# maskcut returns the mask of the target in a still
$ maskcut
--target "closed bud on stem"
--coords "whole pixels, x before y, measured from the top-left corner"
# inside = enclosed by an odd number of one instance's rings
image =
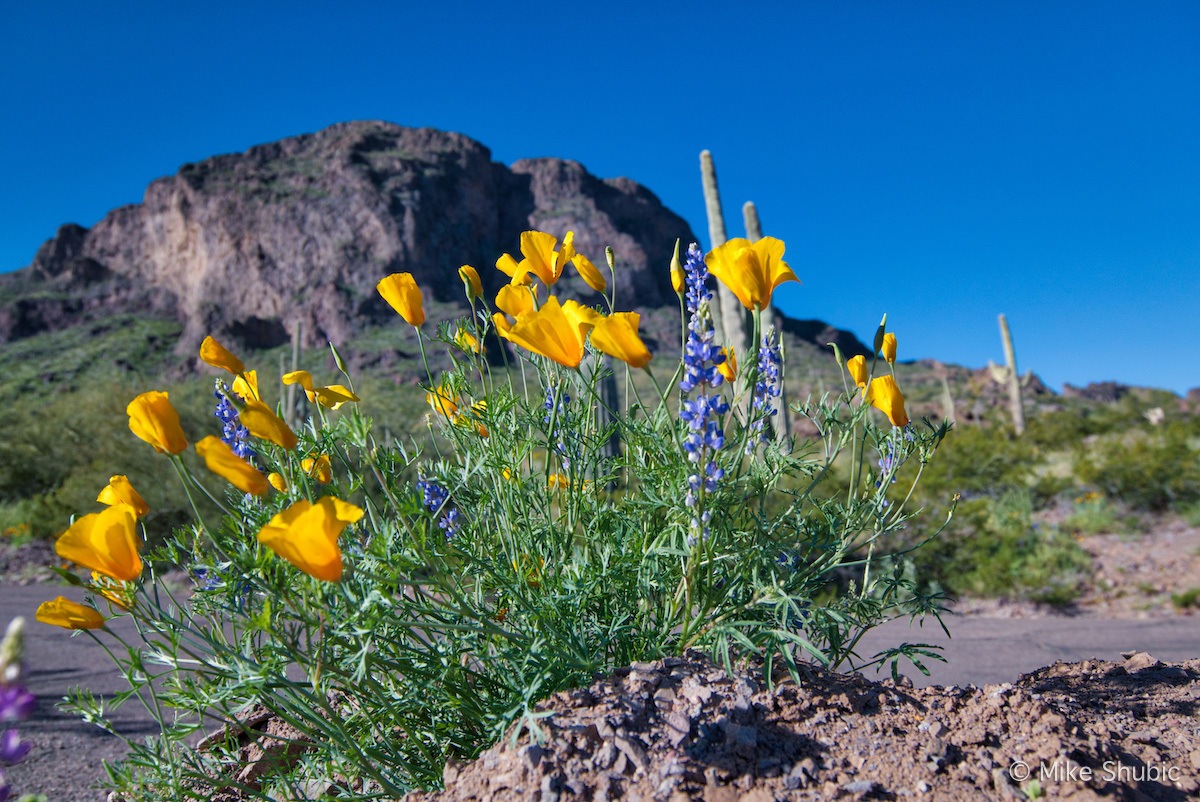
[[[844,355],[842,353],[838,345],[832,341],[826,344],[831,347],[833,350],[836,362],[839,368],[844,367],[845,363]]]
[[[338,370],[344,375],[348,375],[348,370],[347,365],[334,344],[330,341],[329,345]]]
[[[680,241],[677,237],[670,266],[670,274],[672,286],[677,295],[682,296],[686,289],[684,272],[680,258]]]
[[[873,347],[875,354],[879,352],[883,345],[884,337],[886,333],[886,326],[887,316],[885,313],[875,334]]]
[[[610,270],[615,272],[615,254],[611,246],[606,246],[605,253],[606,260]]]

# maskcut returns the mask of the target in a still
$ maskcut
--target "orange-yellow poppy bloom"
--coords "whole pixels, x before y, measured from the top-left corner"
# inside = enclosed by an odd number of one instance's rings
[[[515,285],[530,285],[532,282],[532,278],[524,267],[513,257],[510,254],[506,253],[497,259],[496,264],[496,268],[510,277],[510,284]]]
[[[127,581],[137,578],[142,570],[142,562],[139,555],[140,541],[136,531],[136,514],[133,506],[119,502],[99,512],[82,516],[56,539],[55,550],[60,557],[113,578]]]
[[[426,393],[426,401],[434,411],[451,420],[459,415],[458,399],[451,385],[444,383]]]
[[[37,609],[35,617],[38,622],[74,630],[101,628],[105,622],[105,617],[93,608],[78,603],[61,596],[52,600],[41,603]]]
[[[196,452],[204,459],[206,467],[209,471],[225,479],[244,493],[255,495],[262,495],[266,493],[269,485],[266,476],[245,460],[235,454],[230,446],[217,437],[209,435],[198,442],[195,447]]]
[[[236,356],[229,351],[211,336],[207,336],[200,346],[199,353],[201,360],[210,365],[227,371],[235,375],[242,373],[245,369],[244,363]]]
[[[357,403],[362,399],[343,385],[316,386],[313,381],[310,372],[302,370],[287,372],[281,378],[282,383],[286,385],[298,384],[303,388],[310,403],[317,403],[330,409],[336,410],[346,403]]]
[[[600,317],[598,313],[571,300],[561,305],[555,296],[551,296],[539,310],[522,314],[506,333],[501,334],[511,341],[532,352],[539,354],[567,367],[577,368],[585,353],[584,345],[588,332]]]
[[[857,387],[866,389],[869,374],[864,355],[857,355],[847,360],[846,366]]]
[[[495,300],[495,304],[498,309],[515,319],[525,312],[535,311],[535,304],[536,288],[531,288],[521,285],[508,284],[500,288]]]
[[[653,357],[637,333],[641,315],[635,312],[617,312],[597,320],[591,331],[591,340],[594,347],[603,353],[620,360],[635,368],[645,368]]]
[[[302,460],[301,466],[307,475],[322,484],[328,484],[332,478],[332,471],[330,459],[327,455],[322,454],[315,458],[306,458]]]
[[[453,341],[456,345],[464,351],[476,353],[482,353],[483,347],[475,336],[465,329],[460,328],[456,332]]]
[[[256,370],[248,370],[235,378],[232,385],[232,393],[244,401],[248,401],[252,399],[261,400]]]
[[[773,237],[765,237],[753,243],[743,238],[732,239],[708,254],[704,259],[711,273],[729,288],[746,308],[753,310],[765,308],[771,301],[773,290],[782,283],[799,280],[787,263],[782,260],[785,247],[783,242]]]
[[[520,248],[523,258],[514,270],[512,256],[497,262],[497,267],[512,276],[512,283],[523,283],[524,277],[530,274],[537,277],[548,287],[556,283],[561,276],[565,266],[575,255],[573,244],[574,232],[569,232],[565,235],[561,249],[555,250],[557,238],[550,234],[538,231],[524,231],[520,237]]]
[[[721,347],[721,352],[725,357],[724,361],[717,365],[717,369],[727,382],[734,382],[737,372],[737,367],[736,350],[725,347]]]
[[[288,486],[285,478],[280,473],[274,472],[269,473],[267,478],[269,483],[278,491],[282,493],[287,492]]]
[[[896,360],[897,348],[897,341],[895,335],[889,332],[884,335],[881,349],[882,355],[886,362],[894,364]]]
[[[380,280],[377,284],[377,290],[387,303],[410,325],[417,327],[425,322],[422,294],[412,274],[406,272],[392,274]]]
[[[477,298],[482,297],[483,293],[481,279],[477,270],[473,267],[469,265],[462,265],[458,272],[461,280],[462,280],[467,291],[468,299],[472,301]]]
[[[136,516],[141,517],[148,513],[150,508],[133,486],[125,475],[112,475],[109,482],[100,492],[96,500],[108,506],[122,503],[130,505],[134,510]]]
[[[365,514],[361,508],[331,496],[326,496],[313,503],[303,499],[296,502],[275,516],[258,533],[258,540],[303,572],[323,581],[340,581],[343,571],[342,555],[337,543],[339,536],[346,527],[358,521]]]
[[[150,391],[139,395],[129,403],[126,409],[129,419],[129,427],[136,436],[153,446],[160,453],[178,454],[187,448],[187,440],[182,430],[177,412],[170,403],[168,393],[164,391]]]
[[[894,426],[906,426],[910,421],[904,406],[904,398],[894,378],[890,374],[872,380],[865,396],[865,401],[883,412]]]
[[[587,257],[580,253],[576,253],[572,260],[572,262],[583,279],[593,290],[602,293],[606,291],[607,287],[607,283],[605,278],[599,270]]]
[[[253,436],[272,442],[286,449],[292,449],[299,443],[298,438],[285,422],[263,403],[257,400],[248,400],[245,406],[240,412],[239,417],[242,423]]]

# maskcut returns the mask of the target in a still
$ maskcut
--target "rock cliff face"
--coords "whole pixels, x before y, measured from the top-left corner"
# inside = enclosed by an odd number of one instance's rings
[[[675,239],[694,240],[688,225],[643,187],[625,178],[598,180],[577,163],[555,159],[523,159],[510,168],[492,161],[488,149],[463,135],[375,122],[355,122],[183,166],[177,175],[152,182],[142,203],[116,209],[90,230],[68,224],[40,249],[29,268],[5,278],[0,290],[0,342],[55,329],[104,313],[135,310],[178,318],[185,325],[180,351],[191,351],[205,334],[215,333],[252,348],[284,343],[298,322],[309,345],[346,341],[356,330],[392,315],[373,290],[379,278],[396,271],[412,272],[429,297],[454,304],[463,298],[457,267],[473,263],[495,290],[504,277],[491,267],[502,251],[517,253],[520,232],[533,227],[559,235],[575,230],[577,248],[603,267],[605,245],[613,246],[618,262],[617,291],[625,306],[675,304],[667,269]]]
[[[442,302],[441,314],[460,314],[466,309],[457,269],[464,263],[475,265],[492,294],[508,279],[493,267],[501,252],[518,254],[520,232],[533,228],[560,236],[574,230],[576,247],[606,273],[604,248],[614,247],[618,308],[677,307],[667,270],[675,240],[696,241],[688,225],[645,188],[626,178],[598,179],[575,162],[549,158],[519,160],[510,167],[492,161],[489,149],[461,134],[403,127],[384,122],[351,122],[182,167],[176,175],[154,181],[140,203],[115,209],[90,230],[68,223],[40,248],[29,267],[0,277],[0,344],[129,311],[178,320],[184,327],[176,353],[193,356],[201,339],[210,333],[237,347],[262,348],[285,343],[299,324],[306,345],[345,344],[361,329],[395,319],[373,288],[389,272],[412,272],[428,299]],[[847,355],[867,352],[854,336],[814,320],[785,322],[791,335],[821,345],[837,341]],[[556,290],[566,296],[596,299],[570,267]]]

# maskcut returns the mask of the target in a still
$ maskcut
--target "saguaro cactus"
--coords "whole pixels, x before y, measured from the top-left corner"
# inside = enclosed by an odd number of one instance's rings
[[[714,310],[714,323],[717,330],[721,332],[726,346],[735,350],[740,360],[747,352],[746,323],[745,312],[737,298],[730,289],[718,282],[717,287],[718,309]],[[709,226],[710,246],[714,249],[724,244],[727,238],[721,205],[714,161],[710,151],[704,149],[700,155],[702,182]]]
[[[1017,371],[1015,352],[1009,327],[1005,315],[1001,313],[998,317],[1002,341],[1005,354],[1006,364],[1003,368],[989,361],[989,370],[993,379],[998,383],[1006,385],[1009,393],[1011,414],[1015,431],[1019,435],[1023,433],[1025,428],[1025,423],[1021,390],[1021,379]]]
[[[955,402],[946,376],[942,375],[940,379],[942,390],[942,400],[943,414],[944,418],[952,424],[956,424]]]
[[[776,438],[781,444],[785,443],[790,431],[790,423],[786,387],[781,382],[779,399],[770,401],[771,408],[775,410],[775,426]],[[747,240],[755,243],[762,238],[762,229],[755,204],[751,201],[746,201],[743,205],[743,217]],[[774,326],[782,349],[782,327],[777,319],[772,303],[768,303],[762,311],[761,318],[765,334],[768,326]]]

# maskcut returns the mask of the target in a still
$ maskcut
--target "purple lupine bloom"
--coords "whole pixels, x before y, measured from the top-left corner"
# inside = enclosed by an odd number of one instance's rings
[[[438,524],[448,541],[459,534],[461,525],[460,514],[457,508],[450,505],[450,497],[448,491],[434,481],[419,477],[417,484],[423,495],[423,503],[428,511],[438,516]]]
[[[29,752],[32,747],[31,742],[21,740],[19,733],[16,729],[9,729],[0,734],[0,763],[14,764],[20,762]]]
[[[36,705],[36,697],[25,688],[19,685],[0,685],[0,722],[12,722],[26,719],[31,715]]]
[[[225,383],[218,380],[214,395],[218,400],[214,415],[222,422],[222,431],[221,440],[229,446],[237,456],[248,461],[253,459],[256,455],[250,446],[250,432],[240,422],[238,411],[229,400],[229,391]]]
[[[729,406],[719,392],[712,392],[725,381],[717,367],[725,358],[714,341],[715,336],[708,305],[712,295],[706,286],[708,270],[699,248],[694,243],[689,247],[685,268],[686,293],[685,298],[690,317],[684,352],[684,375],[680,383],[681,391],[686,394],[699,390],[697,397],[682,400],[679,416],[689,426],[683,445],[689,460],[698,467],[689,477],[685,503],[688,507],[696,507],[703,494],[715,491],[724,473],[714,461],[715,454],[725,446],[725,440],[721,417],[728,412]],[[708,534],[711,512],[704,511],[693,517],[688,541],[691,546]]]
[[[751,425],[753,431],[760,433],[759,439],[765,441],[767,437],[765,426],[766,418],[777,415],[777,411],[770,401],[781,396],[781,376],[780,372],[781,356],[779,347],[774,341],[774,328],[762,337],[757,360],[757,376],[751,405],[756,417]],[[753,450],[753,438],[747,442],[746,449],[747,453]]]

